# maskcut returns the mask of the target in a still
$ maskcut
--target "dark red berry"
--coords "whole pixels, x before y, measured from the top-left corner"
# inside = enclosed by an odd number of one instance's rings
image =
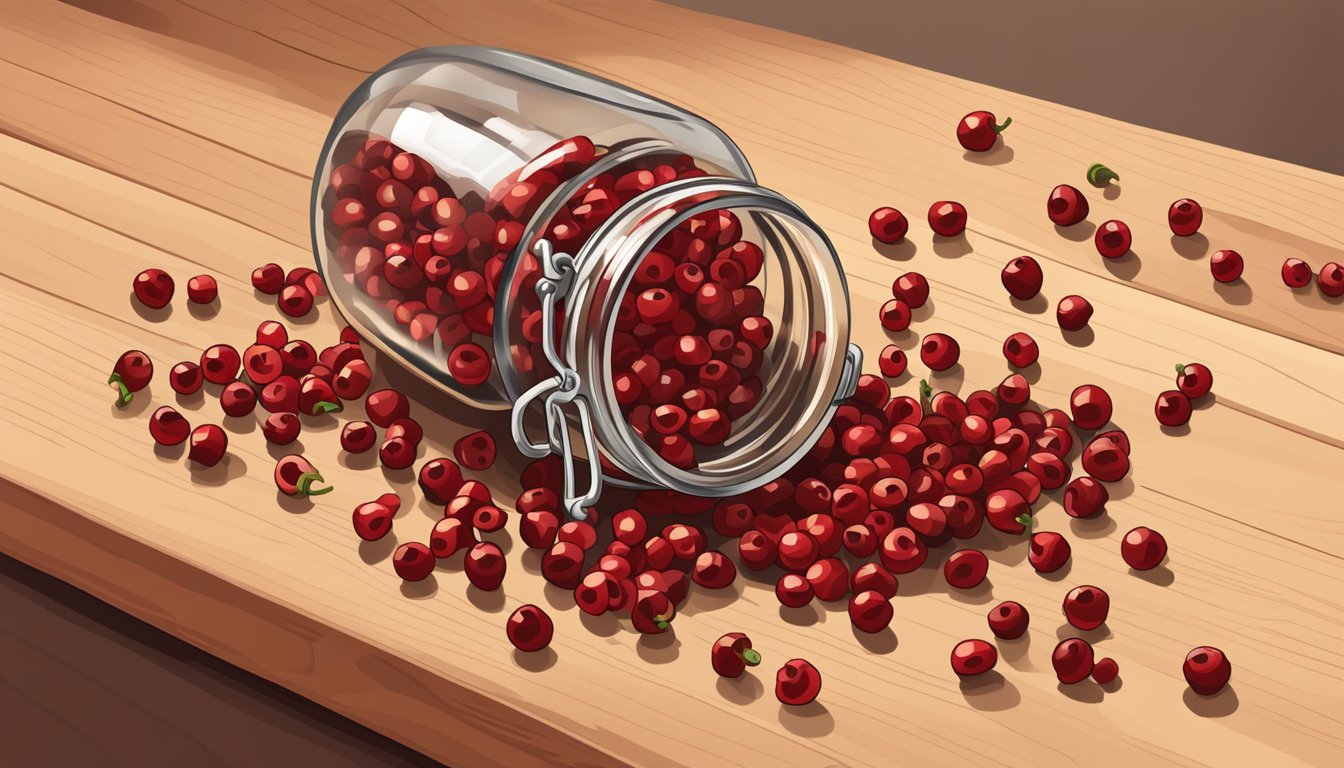
[[[435,564],[435,558],[427,545],[417,542],[407,542],[399,546],[393,553],[392,561],[394,569],[398,576],[406,581],[421,581],[428,577],[433,571]]]
[[[1230,680],[1231,666],[1225,654],[1219,649],[1208,646],[1200,646],[1191,650],[1185,659],[1182,668],[1184,676],[1191,689],[1198,695],[1211,696],[1222,690]]]
[[[364,453],[372,448],[376,440],[376,433],[372,425],[365,421],[351,421],[344,424],[340,437],[340,443],[343,450],[349,453],[355,454]]]
[[[263,434],[269,443],[282,446],[291,444],[299,437],[301,426],[299,419],[292,413],[275,413],[268,416],[262,425]]]
[[[1089,210],[1089,204],[1081,191],[1069,185],[1058,185],[1052,192],[1047,201],[1047,214],[1053,223],[1060,226],[1070,226],[1078,223],[1087,217]]]
[[[1178,236],[1187,237],[1197,233],[1202,223],[1203,209],[1195,200],[1183,198],[1172,203],[1168,212],[1168,222],[1172,232]]]
[[[472,470],[481,471],[488,469],[493,465],[496,455],[496,445],[493,436],[485,431],[478,431],[467,435],[457,441],[454,446],[454,455],[458,462]]]
[[[1023,332],[1016,332],[1006,338],[1003,345],[1003,353],[1006,360],[1013,366],[1020,369],[1029,367],[1037,361],[1039,354],[1039,349],[1037,344],[1031,336]]]
[[[1210,369],[1199,363],[1177,365],[1177,385],[1179,390],[1189,398],[1193,400],[1203,396],[1211,390],[1213,379]]]
[[[1116,220],[1108,220],[1099,226],[1094,236],[1095,245],[1098,251],[1103,257],[1112,259],[1121,257],[1131,249],[1132,237],[1129,227],[1123,222]]]
[[[409,400],[401,393],[392,389],[382,389],[369,394],[365,401],[365,410],[369,420],[379,427],[387,428],[396,420],[405,418],[409,415],[410,405]],[[418,443],[418,439],[411,442]]]
[[[464,570],[472,585],[483,591],[494,591],[500,587],[506,572],[506,561],[502,551],[498,545],[492,542],[479,542],[469,550],[464,561]]]
[[[870,634],[880,632],[888,627],[893,617],[894,611],[888,598],[879,592],[872,590],[867,590],[853,594],[848,605],[848,611],[852,625],[859,630]]]
[[[1111,420],[1113,409],[1112,402],[1108,393],[1099,385],[1087,384],[1075,388],[1070,399],[1070,407],[1074,423],[1080,428],[1086,430],[1094,430],[1100,428]]]
[[[907,370],[908,362],[904,351],[893,344],[883,348],[878,357],[879,370],[884,377],[893,378],[901,376]]]
[[[912,309],[923,307],[927,301],[930,293],[930,286],[927,280],[920,272],[907,272],[898,277],[893,283],[892,288],[893,297],[904,301]]]
[[[1344,267],[1334,262],[1328,262],[1322,266],[1317,278],[1320,292],[1328,297],[1337,298],[1344,295]]]
[[[783,704],[795,706],[805,705],[815,700],[821,690],[822,682],[820,673],[812,664],[802,659],[792,659],[785,663],[777,672],[775,693],[778,700]]]
[[[1080,518],[1086,518],[1091,517],[1099,513],[1109,499],[1109,495],[1104,485],[1091,477],[1083,476],[1074,479],[1066,486],[1064,498],[1064,505],[1066,513],[1073,517]]]
[[[996,637],[1003,639],[1017,639],[1027,632],[1029,624],[1029,615],[1026,609],[1020,604],[1014,601],[1005,601],[991,609],[988,615],[989,626]]]
[[[711,648],[711,664],[716,673],[724,677],[735,678],[741,676],[748,666],[757,666],[761,660],[760,654],[752,648],[752,643],[744,633],[732,632],[721,636]]]
[[[1012,118],[1006,118],[1004,122],[1000,124],[993,113],[986,111],[974,111],[964,116],[959,122],[956,131],[958,140],[963,148],[975,152],[985,152],[992,148],[999,134],[1011,124]]]
[[[218,286],[214,277],[207,275],[198,275],[189,279],[187,286],[188,299],[193,303],[205,305],[214,302],[218,296]]]
[[[213,467],[222,460],[227,450],[228,441],[226,432],[217,425],[202,425],[192,431],[188,459],[205,467]]]
[[[373,501],[357,505],[352,514],[352,523],[355,531],[360,538],[366,541],[378,541],[391,531],[393,518],[395,513],[384,504],[379,501]]]
[[[149,421],[149,431],[156,443],[166,446],[177,445],[185,441],[192,431],[189,422],[179,413],[174,409],[168,406],[162,406],[153,413]]]
[[[1232,283],[1241,277],[1244,267],[1243,259],[1237,251],[1224,249],[1214,252],[1210,258],[1210,271],[1216,281],[1223,283]]]
[[[418,483],[427,500],[435,504],[445,504],[456,495],[463,485],[463,479],[458,465],[448,458],[436,458],[425,463],[419,471]]]
[[[930,208],[928,214],[928,221],[931,228],[936,234],[945,237],[954,237],[963,233],[966,227],[968,218],[967,210],[962,204],[951,201],[940,201],[934,203]]]
[[[191,362],[179,362],[170,370],[169,381],[170,385],[175,392],[181,395],[191,395],[198,391],[202,385],[204,378],[198,364]]]
[[[1124,535],[1121,545],[1122,559],[1132,568],[1139,571],[1151,570],[1161,564],[1167,554],[1167,543],[1161,534],[1149,528],[1140,526],[1132,529]]]
[[[960,350],[959,345],[953,337],[940,333],[933,333],[925,336],[920,346],[921,361],[933,371],[945,371],[956,365],[959,359]]]
[[[1313,277],[1312,268],[1304,261],[1297,258],[1289,258],[1284,261],[1281,270],[1282,281],[1290,288],[1301,288],[1310,284]]]
[[[526,652],[536,652],[548,646],[553,638],[553,622],[543,609],[531,604],[518,607],[510,616],[506,626],[506,633],[509,640],[517,649]]]
[[[1043,282],[1043,273],[1039,264],[1033,257],[1023,255],[1013,259],[1006,264],[1001,273],[1001,281],[1007,291],[1014,297],[1020,300],[1028,300],[1036,296],[1040,292]]]
[[[885,302],[879,309],[879,319],[882,326],[887,330],[895,332],[904,331],[909,327],[911,320],[911,309],[903,300],[893,299]]]
[[[1105,591],[1093,586],[1085,585],[1074,588],[1066,596],[1063,603],[1063,611],[1069,623],[1080,630],[1091,630],[1100,627],[1106,620],[1109,610],[1109,597]]]
[[[159,269],[147,269],[137,274],[133,281],[133,292],[139,302],[152,309],[162,309],[170,302],[174,292],[174,282],[171,276]]]
[[[1081,638],[1070,638],[1060,642],[1052,653],[1052,665],[1060,682],[1066,684],[1073,684],[1083,681],[1091,675],[1094,665],[1094,654],[1091,644]]]
[[[241,357],[234,347],[223,344],[218,344],[207,348],[200,358],[200,367],[206,381],[222,385],[234,380],[237,376],[241,363]]]
[[[998,659],[998,653],[995,647],[986,641],[977,639],[963,640],[955,646],[951,654],[951,664],[954,672],[960,676],[972,676],[982,674],[993,669]]]
[[[906,218],[899,210],[888,207],[882,207],[873,211],[868,220],[868,226],[871,236],[879,242],[886,244],[896,243],[904,238],[908,230],[908,222]]]
[[[106,383],[117,392],[116,406],[122,407],[133,401],[133,393],[143,390],[151,381],[153,374],[153,364],[148,355],[138,350],[130,350],[123,353],[114,364],[113,370]]]
[[[970,549],[963,549],[952,553],[945,562],[943,570],[945,579],[950,586],[959,589],[972,589],[983,583],[986,577],[989,565],[987,557],[980,550]]]
[[[399,436],[384,441],[379,450],[379,458],[383,465],[390,469],[405,469],[413,463],[417,453],[416,445]]]
[[[1069,295],[1062,298],[1057,305],[1057,322],[1060,328],[1069,331],[1077,331],[1087,326],[1093,313],[1092,305],[1084,298],[1076,295]]]
[[[1095,663],[1091,674],[1092,679],[1099,685],[1107,685],[1114,681],[1118,675],[1119,668],[1117,662],[1113,659],[1108,657],[1100,660]]]
[[[278,294],[284,286],[285,272],[278,264],[268,263],[253,270],[251,277],[251,283],[256,290],[264,294],[271,295]]]
[[[1155,405],[1155,414],[1158,421],[1165,426],[1176,427],[1188,424],[1192,411],[1190,400],[1185,394],[1177,390],[1167,390],[1158,395]]]
[[[1039,573],[1052,573],[1060,569],[1068,562],[1071,552],[1071,548],[1067,540],[1057,532],[1039,532],[1032,535],[1029,548],[1029,561],[1032,567]]]

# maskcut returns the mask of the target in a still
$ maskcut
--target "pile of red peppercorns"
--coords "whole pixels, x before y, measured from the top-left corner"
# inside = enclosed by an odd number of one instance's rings
[[[804,458],[784,476],[748,493],[716,500],[657,490],[634,494],[628,506],[592,513],[585,522],[563,520],[558,456],[528,463],[513,510],[523,544],[541,552],[540,573],[588,614],[616,613],[645,635],[667,632],[691,589],[724,590],[738,578],[737,566],[712,539],[736,548],[742,568],[769,573],[782,606],[845,600],[853,627],[868,634],[888,631],[900,577],[924,566],[938,548],[977,536],[986,522],[1001,535],[1024,537],[1031,567],[1044,575],[1062,570],[1072,556],[1068,540],[1059,532],[1035,530],[1033,506],[1045,492],[1059,491],[1068,516],[1097,517],[1130,467],[1130,439],[1111,423],[1111,396],[1096,384],[1074,389],[1067,410],[1038,408],[1025,375],[1014,372],[993,388],[960,396],[921,385],[920,397],[894,396],[884,378],[865,374]],[[589,165],[599,151],[582,136],[565,140],[499,183],[488,197],[455,197],[424,159],[371,136],[332,175],[331,223],[340,233],[341,275],[384,306],[415,341],[442,344],[448,372],[467,387],[487,380],[492,361],[471,335],[489,335],[503,261],[542,199]],[[664,460],[683,469],[695,466],[697,448],[718,445],[761,395],[761,365],[774,331],[754,281],[764,265],[760,246],[742,239],[741,222],[728,210],[693,217],[666,237],[640,266],[620,309],[612,350],[615,393],[631,425]],[[276,446],[296,441],[304,418],[340,412],[344,402],[364,398],[366,419],[343,424],[340,446],[349,454],[377,450],[384,467],[401,470],[415,465],[423,435],[405,395],[389,388],[366,394],[373,376],[351,328],[322,352],[268,320],[242,354],[224,343],[172,368],[169,382],[179,395],[193,394],[205,380],[220,386],[220,408],[230,417],[247,416],[259,402],[269,413],[262,432]],[[439,561],[463,552],[463,570],[475,588],[498,590],[507,572],[504,551],[492,537],[509,523],[487,485],[462,474],[491,468],[497,449],[494,436],[478,431],[455,442],[452,456],[424,460],[416,472],[422,495],[445,510],[423,541],[406,541],[393,552],[392,568],[405,581],[425,580]],[[662,183],[705,174],[685,155],[627,165],[586,183],[545,230],[559,247],[575,248],[627,200]],[[290,317],[302,317],[326,290],[315,271],[268,264],[253,271],[252,284]],[[178,411],[164,405],[149,419],[152,437],[165,446],[192,440],[190,459],[208,467],[224,457],[228,438],[217,424],[192,429]],[[1055,646],[1051,663],[1060,682],[1111,684],[1120,668],[1083,638],[1069,637]],[[1155,415],[1167,427],[1186,423],[1193,400],[1210,392],[1213,374],[1199,363],[1178,367],[1177,389],[1159,395]],[[931,293],[928,279],[913,271],[897,277],[878,320],[889,331],[904,331]],[[1104,625],[1111,598],[1099,587],[1082,585],[1066,591],[1061,608],[1067,624],[1084,633]],[[506,620],[506,637],[521,652],[539,651],[551,643],[555,627],[544,609],[524,604]],[[1182,672],[1197,694],[1214,694],[1228,683],[1231,666],[1220,650],[1201,645],[1186,657]],[[987,579],[990,561],[978,548],[955,548],[942,559],[942,577],[952,590],[977,590]],[[804,705],[819,695],[822,674],[804,659],[791,659],[776,674],[776,697],[785,704]],[[393,492],[355,506],[351,523],[361,540],[378,541],[390,532],[403,501]],[[711,664],[718,674],[734,678],[762,661],[748,637],[730,631],[711,647]],[[1168,550],[1159,532],[1138,526],[1121,539],[1121,560],[1138,572],[1160,567]],[[286,456],[276,464],[276,486],[293,497],[326,493],[320,473],[302,456]],[[110,381],[123,405],[153,377],[150,358],[134,349],[118,359]],[[985,639],[967,639],[952,648],[950,665],[958,676],[980,675],[996,667],[998,649]],[[1005,265],[1001,282],[1015,300],[1037,297],[1044,278],[1038,261],[1023,255]],[[1028,609],[1011,599],[989,609],[987,627],[1000,642],[1020,638],[1029,627]],[[1088,200],[1075,188],[1061,184],[1047,200],[1049,219],[1070,227],[1088,216]],[[948,334],[930,333],[921,342],[919,360],[932,371],[947,371],[959,362],[959,344]],[[941,200],[929,208],[929,226],[938,236],[956,237],[967,227],[966,208]],[[885,244],[903,239],[910,225],[898,210],[881,207],[868,220],[872,237]],[[144,305],[163,308],[172,297],[172,278],[148,269],[133,284]],[[1021,331],[1004,339],[1003,355],[1013,368],[1029,369],[1040,357],[1036,341]],[[1099,226],[1095,246],[1108,259],[1125,255],[1132,239],[1123,221]],[[1086,327],[1093,308],[1083,297],[1065,296],[1056,308],[1061,329]],[[1196,233],[1203,213],[1193,200],[1181,200],[1168,215],[1174,233]],[[877,358],[882,377],[899,378],[909,367],[903,349],[892,343]],[[188,282],[191,301],[210,304],[218,295],[213,277],[199,276]],[[1215,277],[1240,274],[1240,256],[1225,250],[1211,260]],[[524,303],[523,337],[540,344],[540,308]],[[1310,268],[1285,262],[1284,282],[1298,288],[1310,281]],[[1328,296],[1344,279],[1337,265],[1326,265],[1318,282]],[[540,357],[531,348],[512,361],[526,371]],[[521,274],[534,285],[540,267],[529,255]],[[1084,474],[1073,478],[1069,458],[1078,445]],[[981,152],[995,143],[988,134],[962,146]]]

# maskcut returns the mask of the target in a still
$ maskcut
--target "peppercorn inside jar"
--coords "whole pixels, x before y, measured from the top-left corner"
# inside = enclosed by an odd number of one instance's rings
[[[358,88],[338,114],[319,161],[313,196],[313,248],[339,311],[369,342],[445,392],[480,408],[514,408],[514,439],[525,454],[590,458],[586,489],[579,490],[573,460],[567,462],[567,506],[576,517],[597,498],[603,481],[718,496],[747,490],[782,474],[821,432],[837,401],[852,393],[860,359],[848,344],[848,298],[838,260],[827,238],[795,204],[759,186],[737,147],[719,130],[699,117],[614,83],[543,60],[494,49],[461,47],[417,50],[389,64]]]

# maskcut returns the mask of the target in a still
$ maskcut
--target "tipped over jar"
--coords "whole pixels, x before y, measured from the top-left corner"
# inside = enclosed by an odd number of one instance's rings
[[[512,438],[529,458],[558,453],[565,467],[565,507],[571,518],[584,519],[606,483],[721,498],[758,487],[785,473],[815,443],[837,405],[853,393],[862,358],[849,339],[849,298],[838,258],[828,238],[796,204],[758,184],[743,154],[723,132],[698,116],[613,82],[525,54],[481,47],[441,47],[416,50],[389,63],[359,86],[339,111],[318,160],[311,205],[315,260],[341,313],[367,342],[461,402],[486,409],[511,409]]]

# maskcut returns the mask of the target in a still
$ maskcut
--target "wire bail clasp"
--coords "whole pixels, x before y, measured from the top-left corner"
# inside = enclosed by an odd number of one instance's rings
[[[511,433],[521,453],[530,458],[542,458],[553,452],[558,453],[564,466],[564,507],[570,519],[582,521],[588,518],[587,508],[592,506],[602,494],[602,478],[587,398],[580,393],[581,377],[561,358],[557,348],[556,309],[572,288],[576,270],[573,256],[554,252],[550,242],[543,238],[534,243],[533,252],[541,262],[542,274],[535,289],[541,301],[541,339],[543,354],[556,373],[527,390],[516,402],[511,413]],[[588,488],[582,495],[576,494],[576,470],[566,407],[572,408],[589,468]],[[546,419],[547,443],[534,444],[524,429],[524,417],[532,402],[544,396],[543,407]]]

